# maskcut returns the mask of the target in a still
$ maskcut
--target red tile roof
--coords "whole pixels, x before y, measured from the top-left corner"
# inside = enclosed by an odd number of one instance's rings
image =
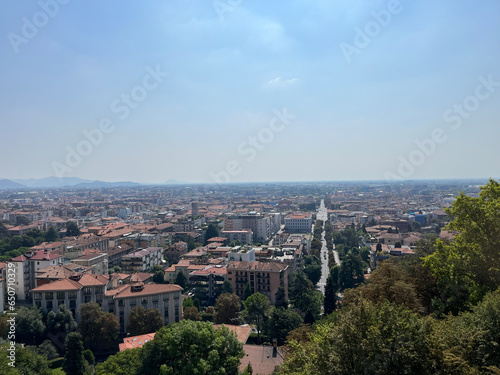
[[[175,284],[145,284],[142,290],[138,291],[131,291],[133,285],[126,285],[124,289],[119,292],[115,294],[115,298],[128,298],[130,297],[141,296],[159,294],[177,291],[181,291],[184,289],[180,286]],[[107,297],[109,292],[106,292]]]

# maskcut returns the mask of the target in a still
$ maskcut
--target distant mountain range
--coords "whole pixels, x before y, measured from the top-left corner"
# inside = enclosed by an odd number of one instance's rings
[[[118,187],[130,187],[141,186],[141,184],[129,181],[113,182],[108,182],[96,180],[89,180],[73,177],[46,177],[48,178],[34,179],[15,179],[11,180],[7,179],[0,179],[0,190],[15,189],[44,188],[60,188],[64,187],[81,188],[95,188]]]

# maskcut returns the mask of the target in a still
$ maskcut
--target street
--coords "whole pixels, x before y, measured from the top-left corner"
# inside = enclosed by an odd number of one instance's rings
[[[324,294],[325,290],[326,281],[329,274],[329,270],[328,263],[329,258],[327,246],[325,238],[325,231],[323,231],[321,235],[322,248],[320,254],[322,265],[322,275],[320,280],[317,285],[317,289]],[[323,220],[323,222],[328,220],[327,210],[324,204],[324,200],[322,199],[319,207],[317,213],[317,220]],[[333,250],[334,258],[337,265],[340,265],[340,260],[334,244]]]

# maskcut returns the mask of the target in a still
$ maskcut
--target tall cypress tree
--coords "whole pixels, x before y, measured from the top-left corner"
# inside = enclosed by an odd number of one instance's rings
[[[84,352],[83,345],[82,335],[76,332],[71,332],[66,336],[65,345],[65,354],[63,363],[62,367],[63,371],[67,374],[78,375],[83,375],[85,372],[85,362],[83,352]]]

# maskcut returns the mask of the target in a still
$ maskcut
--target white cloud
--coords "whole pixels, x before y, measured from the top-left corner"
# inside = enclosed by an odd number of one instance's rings
[[[294,77],[294,78],[287,79],[277,76],[279,77],[274,78],[267,82],[265,86],[268,88],[275,89],[287,88],[296,84],[300,81],[299,78]]]

